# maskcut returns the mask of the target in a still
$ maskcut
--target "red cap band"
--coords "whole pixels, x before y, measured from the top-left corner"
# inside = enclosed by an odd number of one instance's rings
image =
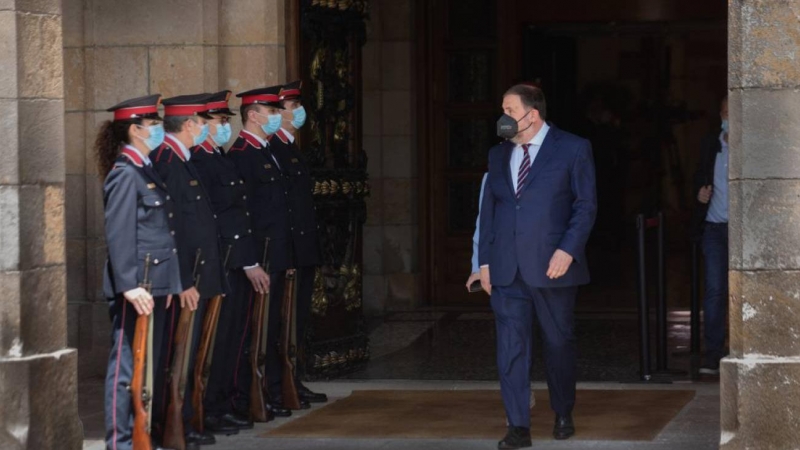
[[[166,106],[165,104],[165,116],[190,116],[207,111],[208,109],[206,105],[174,105]]]
[[[125,120],[142,116],[148,114],[157,114],[158,110],[156,105],[147,106],[126,108],[119,109],[114,111],[114,120],[116,121]]]
[[[228,102],[226,101],[220,101],[218,102],[213,102],[206,105],[208,110],[217,109],[224,109],[228,108]]]
[[[281,97],[284,98],[289,97],[293,97],[301,95],[301,91],[298,89],[289,89],[291,90],[286,90],[281,92]]]

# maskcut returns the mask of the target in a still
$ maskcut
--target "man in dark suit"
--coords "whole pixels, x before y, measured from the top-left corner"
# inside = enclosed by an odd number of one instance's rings
[[[692,238],[700,242],[704,257],[705,292],[704,297],[704,337],[706,360],[699,372],[708,375],[718,375],[720,361],[723,356],[726,330],[725,321],[728,303],[728,132],[728,103],[727,96],[722,100],[720,114],[722,125],[720,132],[708,136],[702,146],[699,166],[694,178],[694,190],[697,194],[692,224]]]
[[[507,436],[497,444],[499,449],[513,449],[531,446],[529,397],[533,317],[537,318],[542,333],[551,406],[557,416],[553,434],[556,439],[567,439],[575,433],[571,414],[575,403],[576,355],[574,328],[574,305],[578,286],[590,282],[584,249],[596,217],[595,175],[590,142],[546,124],[546,101],[541,89],[528,85],[515,85],[503,97],[504,116],[498,121],[498,135],[509,139],[491,149],[489,155],[489,173],[482,202],[479,245],[479,258],[482,286],[491,296],[491,304],[496,317],[498,362],[502,395],[509,424]]]

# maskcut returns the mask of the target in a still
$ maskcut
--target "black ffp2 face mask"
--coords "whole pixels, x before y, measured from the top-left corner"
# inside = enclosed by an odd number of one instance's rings
[[[511,139],[521,132],[529,128],[532,124],[522,130],[519,130],[519,121],[515,119],[507,114],[503,114],[497,121],[497,135],[504,139]],[[520,120],[520,121],[528,115],[533,110],[529,110]]]

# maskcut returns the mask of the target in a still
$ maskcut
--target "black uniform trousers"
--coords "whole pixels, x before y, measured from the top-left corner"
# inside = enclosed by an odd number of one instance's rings
[[[132,439],[134,415],[131,394],[128,389],[132,381],[133,365],[132,343],[134,338],[136,322],[138,315],[133,305],[120,296],[111,301],[110,312],[112,322],[111,349],[105,383],[105,397],[106,445],[107,449],[124,450],[132,450]],[[165,345],[168,325],[168,311],[165,307],[167,297],[155,297],[153,340],[153,383],[155,392],[151,392],[154,400],[152,407],[154,414],[153,424],[156,424],[156,412],[162,410],[163,397],[157,394],[165,379],[165,371],[163,365],[162,351]]]
[[[311,317],[312,299],[316,270],[316,266],[308,266],[298,268],[297,273],[297,283],[296,332],[298,347],[298,358],[296,364],[296,376],[299,381],[304,377],[306,371],[305,360],[301,360],[300,356],[304,355],[305,345],[307,344],[306,337],[306,333],[310,325]]]
[[[228,280],[230,292],[222,301],[213,350],[213,357],[205,399],[206,416],[219,416],[241,410],[237,409],[234,401],[237,396],[237,385],[234,381],[238,378],[240,370],[250,375],[249,353],[250,341],[245,334],[248,328],[249,310],[253,291],[252,286],[243,269],[231,269],[228,274]],[[249,381],[244,391],[249,393]]]

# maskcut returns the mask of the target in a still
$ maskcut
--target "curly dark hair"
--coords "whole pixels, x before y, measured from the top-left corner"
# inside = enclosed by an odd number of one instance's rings
[[[94,145],[95,154],[98,171],[101,180],[104,180],[113,167],[115,161],[120,152],[122,146],[131,142],[128,133],[130,125],[142,125],[142,119],[130,119],[119,121],[107,121],[102,124]]]

